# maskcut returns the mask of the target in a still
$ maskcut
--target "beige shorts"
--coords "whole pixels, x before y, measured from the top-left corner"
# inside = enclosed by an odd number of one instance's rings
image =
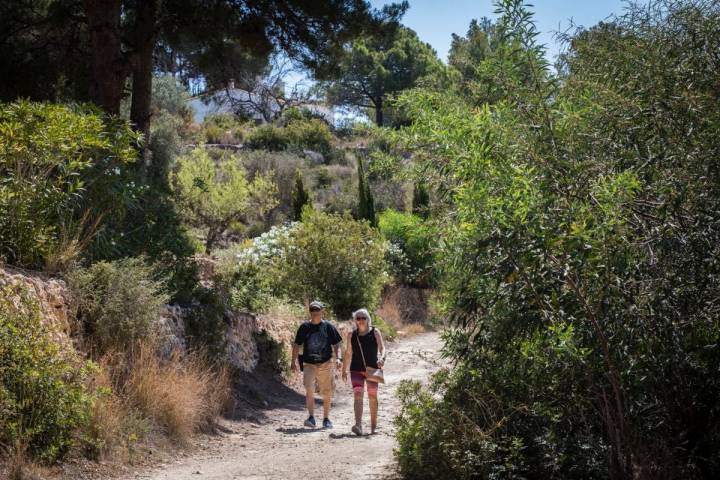
[[[333,360],[331,359],[321,364],[314,364],[304,363],[303,367],[304,385],[307,390],[315,390],[315,381],[317,380],[320,392],[323,396],[332,395],[334,391],[334,369]]]

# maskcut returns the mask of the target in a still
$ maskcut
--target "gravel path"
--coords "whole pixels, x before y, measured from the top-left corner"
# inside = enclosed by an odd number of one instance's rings
[[[395,443],[393,420],[400,406],[395,394],[397,383],[403,379],[426,380],[438,365],[438,354],[441,344],[438,333],[432,332],[409,337],[390,345],[386,370],[386,384],[380,386],[379,434],[357,437],[349,432],[353,422],[352,395],[350,385],[338,385],[331,417],[334,423],[333,430],[310,430],[302,426],[305,416],[301,397],[297,395],[297,403],[268,411],[266,420],[260,424],[244,422],[228,422],[224,425],[231,432],[198,447],[199,451],[185,453],[167,463],[149,471],[127,474],[121,480],[189,480],[312,479],[323,480],[384,478],[392,475],[394,468],[393,450]],[[369,431],[369,416],[366,399],[364,418],[365,429]]]

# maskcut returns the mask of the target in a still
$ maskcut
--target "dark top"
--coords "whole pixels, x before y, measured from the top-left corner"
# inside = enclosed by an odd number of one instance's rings
[[[337,344],[342,341],[341,337],[336,328],[329,322],[323,320],[318,324],[314,324],[310,321],[304,322],[298,329],[294,342],[298,345],[303,345],[302,361],[306,363],[315,364],[323,363],[332,358],[332,346]]]
[[[378,368],[377,364],[378,358],[378,346],[374,326],[364,335],[359,335],[357,330],[354,330],[351,336],[352,348],[352,357],[350,367],[350,371],[365,372],[365,365],[363,365],[363,357],[360,352],[359,345],[361,346],[365,361],[367,366],[374,368]]]

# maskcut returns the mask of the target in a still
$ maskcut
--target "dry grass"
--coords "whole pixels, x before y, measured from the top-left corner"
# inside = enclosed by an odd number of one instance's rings
[[[50,477],[49,471],[45,468],[38,465],[33,462],[27,451],[27,445],[19,442],[7,451],[6,466],[5,473],[7,480],[43,480]],[[0,468],[0,477],[3,473],[2,468]]]
[[[123,389],[124,395],[150,420],[176,441],[184,442],[197,430],[205,431],[212,429],[229,396],[229,376],[226,370],[219,371],[200,355],[191,354],[182,357],[177,353],[165,362],[157,356],[155,346],[151,343],[140,344],[137,349]]]
[[[196,431],[213,431],[230,395],[230,379],[226,369],[214,367],[200,355],[190,354],[183,356],[176,354],[166,360],[159,358],[155,344],[149,341],[136,346],[132,352],[106,354],[99,362],[100,368],[93,378],[89,387],[97,393],[90,412],[90,422],[83,435],[84,455],[97,460],[110,458],[123,462],[130,461],[137,447],[145,444],[140,441],[153,441],[168,437],[177,443],[186,443]]]
[[[425,326],[421,324],[407,324],[402,327],[402,330],[398,330],[398,336],[405,336],[414,335],[418,334],[425,333],[427,330]]]

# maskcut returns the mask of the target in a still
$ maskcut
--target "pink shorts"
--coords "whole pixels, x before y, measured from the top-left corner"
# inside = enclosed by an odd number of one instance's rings
[[[367,384],[367,390],[369,396],[377,396],[378,388],[378,383],[370,381],[366,381],[366,372],[360,371],[350,371],[351,378],[351,382],[353,389],[354,393],[362,393],[364,389],[365,384]]]

